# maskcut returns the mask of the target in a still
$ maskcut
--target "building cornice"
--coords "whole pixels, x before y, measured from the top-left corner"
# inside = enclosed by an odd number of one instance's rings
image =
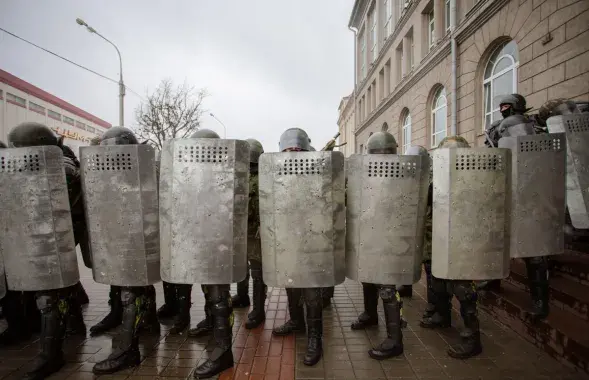
[[[466,14],[460,25],[454,33],[456,41],[459,44],[463,43],[466,39],[472,35],[478,30],[508,3],[511,1],[509,0],[487,0],[483,1],[478,1]]]
[[[413,73],[413,74],[406,77],[398,84],[393,92],[384,100],[380,104],[359,126],[354,132],[357,136],[370,125],[387,109],[410,89],[445,58],[449,55],[451,51],[449,34],[446,37],[439,42],[437,46],[428,53],[425,58],[425,62],[418,67]]]
[[[358,15],[362,15],[366,6],[368,0],[355,0],[351,15],[349,20],[348,27],[351,28],[358,28],[358,24],[359,24],[357,21]]]

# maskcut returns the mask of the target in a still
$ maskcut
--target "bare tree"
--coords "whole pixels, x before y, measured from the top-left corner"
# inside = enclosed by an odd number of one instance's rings
[[[205,111],[203,107],[203,101],[208,94],[205,89],[198,89],[185,83],[176,87],[170,79],[164,79],[152,94],[147,93],[146,100],[135,109],[137,127],[136,132],[139,139],[146,141],[160,150],[166,140],[174,138],[186,138],[199,129],[201,116]]]

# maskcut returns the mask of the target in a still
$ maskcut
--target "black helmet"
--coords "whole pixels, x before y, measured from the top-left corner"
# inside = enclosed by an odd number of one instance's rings
[[[283,152],[288,149],[297,149],[301,151],[310,151],[310,140],[306,132],[299,128],[290,128],[284,131],[280,137],[279,146],[280,151]]]
[[[382,132],[377,132],[370,136],[366,144],[366,149],[368,154],[396,154],[398,145],[393,135],[388,132],[384,132],[380,131]]]
[[[199,130],[192,134],[190,138],[208,138],[219,139],[220,137],[217,133],[211,130],[207,129],[199,129]]]
[[[0,149],[6,149],[7,147],[7,145],[2,141],[0,141]]]
[[[139,144],[138,140],[135,135],[130,129],[123,127],[112,127],[101,136],[100,141],[100,145],[134,145]]]
[[[526,108],[526,99],[522,95],[518,94],[508,94],[501,97],[499,104],[501,114],[504,118],[510,116],[514,114],[523,114],[527,112],[532,108]],[[503,107],[507,105],[511,107]]]
[[[11,130],[8,135],[8,144],[13,147],[46,146],[59,146],[60,140],[56,134],[48,127],[46,125],[35,122],[25,122],[18,125]]]

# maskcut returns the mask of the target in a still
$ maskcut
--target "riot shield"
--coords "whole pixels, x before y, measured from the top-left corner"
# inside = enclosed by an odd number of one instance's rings
[[[566,156],[566,142],[564,134],[541,134],[513,137],[505,137],[499,140],[499,147],[511,149],[511,204],[510,257],[515,258],[554,255],[564,253],[565,190]]]
[[[58,146],[37,146],[31,147],[0,150],[0,204],[4,217],[0,218],[0,254],[4,259],[8,289],[18,291],[36,291],[65,288],[79,282],[79,275],[65,172],[62,151]]]
[[[572,224],[575,228],[584,229],[589,229],[589,152],[587,148],[589,145],[589,114],[586,113],[550,117],[547,121],[548,130],[552,133],[564,133],[566,137],[567,160],[566,167],[566,200],[570,215]]]
[[[103,284],[121,286],[145,286],[160,281],[158,197],[155,169],[155,157],[153,148],[147,145],[107,145],[83,147],[80,150],[83,187],[85,199],[85,210],[92,262],[93,280]]]
[[[454,149],[437,149],[433,155],[433,211],[432,272],[435,277],[454,280],[482,280],[501,279],[507,277],[509,272],[510,187],[511,161],[510,150],[501,148],[456,148]]]
[[[342,152],[318,151],[305,152],[265,153],[261,155],[259,165],[259,188],[263,274],[265,283],[269,286],[299,288],[330,287],[343,283],[345,276],[345,188],[344,159]]]
[[[1,253],[0,256],[0,301],[6,294],[6,281],[4,264],[3,259]]]
[[[247,269],[247,230],[249,183],[249,145],[246,140],[206,139],[176,139],[165,142],[161,155],[160,206],[161,245],[162,259],[161,276],[164,281],[175,283],[228,284],[238,282],[245,278]]]
[[[421,267],[423,252],[424,227],[430,171],[430,159],[426,156],[405,156],[385,154],[371,154],[369,155],[353,155],[348,160],[348,171],[346,221],[346,276],[352,280],[380,284],[411,285],[419,281],[421,274]]]

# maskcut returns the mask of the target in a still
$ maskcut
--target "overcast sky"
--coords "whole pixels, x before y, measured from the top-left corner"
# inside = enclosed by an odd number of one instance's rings
[[[169,77],[178,84],[186,79],[189,84],[208,89],[210,96],[204,105],[227,125],[227,138],[258,138],[267,151],[277,151],[280,134],[287,128],[297,126],[307,130],[316,149],[320,149],[337,131],[338,105],[341,97],[349,94],[353,87],[353,34],[347,27],[354,0],[251,0],[107,1],[54,0],[50,1],[19,0],[0,0],[0,26],[7,30],[109,77],[118,78],[119,64],[114,48],[76,23],[75,18],[80,17],[119,47],[123,58],[123,72],[126,85],[142,95],[148,90],[153,90],[163,78]],[[50,55],[0,31],[0,68],[13,74],[113,124],[118,125],[118,86]],[[142,99],[128,91],[125,100],[125,122],[128,127],[134,125],[134,111]],[[222,136],[222,127],[207,114],[203,119],[203,127],[215,130]]]

